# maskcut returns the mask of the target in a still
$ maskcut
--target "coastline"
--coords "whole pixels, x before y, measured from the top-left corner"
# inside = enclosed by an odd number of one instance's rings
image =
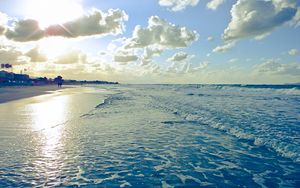
[[[59,88],[55,85],[47,85],[43,86],[10,86],[0,87],[0,104],[3,103],[9,102],[15,100],[23,99],[24,98],[28,98],[45,94],[47,94],[50,92],[60,90],[69,87],[65,87]]]

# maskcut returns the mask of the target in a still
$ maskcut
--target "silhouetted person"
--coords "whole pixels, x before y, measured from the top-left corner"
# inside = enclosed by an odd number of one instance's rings
[[[60,87],[62,87],[62,82],[58,82],[58,87],[62,88]]]
[[[57,84],[59,88],[61,88],[63,83],[63,81],[62,76],[57,76],[54,80]]]

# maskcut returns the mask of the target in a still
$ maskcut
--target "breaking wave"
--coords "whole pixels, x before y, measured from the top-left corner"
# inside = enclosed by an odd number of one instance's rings
[[[188,122],[201,122],[209,126],[241,139],[247,139],[257,146],[264,146],[276,152],[280,155],[284,157],[290,158],[297,162],[300,162],[300,139],[299,135],[300,129],[300,119],[299,115],[300,107],[300,92],[299,87],[289,86],[275,86],[271,85],[261,86],[248,85],[244,86],[210,85],[194,85],[190,86],[180,85],[176,87],[172,86],[168,89],[169,95],[165,96],[159,95],[153,96],[155,102],[155,107],[168,111],[179,116]],[[165,122],[163,123],[170,124],[175,122]]]

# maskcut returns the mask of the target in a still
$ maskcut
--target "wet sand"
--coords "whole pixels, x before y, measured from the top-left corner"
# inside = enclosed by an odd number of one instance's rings
[[[55,85],[49,85],[45,86],[20,86],[4,87],[0,87],[0,103],[3,103],[15,100],[31,97],[37,96],[49,93],[53,91],[59,90],[64,88],[66,87],[59,88]]]

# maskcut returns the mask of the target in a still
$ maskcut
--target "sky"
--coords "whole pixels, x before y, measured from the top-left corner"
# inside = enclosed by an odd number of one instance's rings
[[[14,72],[22,72],[33,76],[54,77],[61,74],[64,79],[117,81],[123,83],[191,83],[214,84],[218,83],[265,84],[293,83],[300,82],[300,1],[294,0],[21,0],[0,0],[0,62],[12,64]]]

